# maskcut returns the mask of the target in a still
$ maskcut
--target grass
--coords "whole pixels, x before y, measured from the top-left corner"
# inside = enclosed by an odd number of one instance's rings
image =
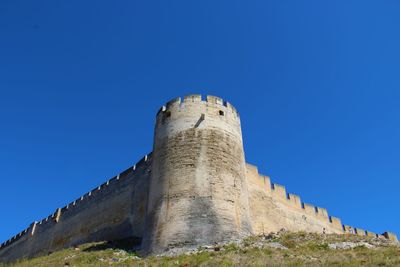
[[[203,266],[318,266],[400,266],[400,246],[384,240],[373,239],[365,237],[336,235],[324,235],[300,233],[285,233],[264,237],[251,237],[238,244],[230,244],[220,247],[220,251],[205,250],[189,255],[167,256],[139,258],[134,252],[130,252],[105,243],[97,243],[85,244],[76,249],[72,248],[56,252],[50,255],[21,261],[9,266],[17,267],[78,266],[97,266],[101,267],[118,266],[141,266],[145,267],[156,266],[178,266],[182,267]],[[351,249],[330,249],[328,244],[346,242],[366,242],[375,246],[374,248],[358,247]],[[288,249],[281,249],[270,246],[277,243],[283,245]]]

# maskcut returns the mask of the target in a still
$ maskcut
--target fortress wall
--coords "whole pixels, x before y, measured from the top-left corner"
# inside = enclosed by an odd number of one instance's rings
[[[299,196],[286,192],[285,186],[271,183],[269,177],[259,174],[256,166],[250,164],[246,164],[246,175],[248,182],[250,212],[253,230],[254,234],[261,234],[269,232],[276,232],[283,228],[290,231],[301,231],[321,233],[338,233],[355,234],[361,236],[367,236],[379,238],[384,238],[397,241],[397,237],[394,233],[386,232],[381,235],[359,228],[355,228],[347,225],[343,225],[340,219],[329,215],[326,209],[302,202]]]
[[[288,195],[289,197],[288,201],[289,205],[290,205],[294,208],[298,209],[302,209],[302,205],[301,198],[297,195],[289,193]]]
[[[369,231],[367,231],[367,236],[372,237],[377,237],[377,234]]]
[[[356,234],[355,231],[356,230],[352,227],[347,225],[343,225],[344,232],[347,234]]]
[[[62,208],[57,210],[52,214],[38,222],[31,224],[19,237],[4,244],[0,249],[0,262],[9,262],[19,258],[43,255],[53,251],[87,242],[114,240],[129,238],[142,238],[144,229],[144,218],[147,201],[148,184],[151,164],[151,156],[145,157],[137,164],[130,168]]]
[[[329,217],[329,221],[331,222],[332,226],[333,227],[338,230],[340,230],[344,231],[344,227],[341,221],[342,220],[336,217],[330,216]]]
[[[360,228],[355,228],[356,234],[360,236],[366,236],[367,235],[365,230]]]
[[[169,102],[161,108],[157,115],[156,122],[153,153],[154,157],[149,195],[147,231],[143,243],[145,253],[161,253],[169,249],[173,249],[184,246],[195,246],[230,240],[251,234],[251,227],[249,219],[247,182],[245,175],[245,165],[240,120],[239,116],[233,106],[217,97],[209,96],[204,99],[199,95],[191,95],[183,98],[177,98]]]
[[[246,163],[247,170],[246,174],[249,185],[249,201],[252,224],[254,233],[259,234],[278,231],[283,228],[290,231],[304,231],[322,233],[343,233],[343,228],[339,219],[334,217],[330,217],[326,209],[303,203],[298,195],[287,193],[284,186],[268,182],[271,186],[265,185],[263,182],[265,176],[258,174],[257,167]]]
[[[177,98],[170,101],[158,111],[156,119],[154,143],[152,155],[146,156],[137,164],[63,207],[55,210],[52,214],[38,222],[34,222],[26,229],[0,245],[0,262],[9,262],[19,258],[28,257],[44,254],[63,248],[87,242],[115,240],[128,238],[143,239],[142,250],[143,254],[160,253],[182,247],[195,247],[199,245],[233,240],[254,234],[262,234],[281,230],[313,232],[320,233],[342,233],[398,240],[395,234],[387,232],[381,235],[345,225],[338,218],[329,216],[327,209],[302,202],[300,197],[287,192],[284,186],[272,183],[269,177],[259,174],[256,166],[245,163],[240,120],[239,114],[231,104],[217,97],[209,96],[204,99],[199,95],[191,95],[183,98]]]
[[[19,233],[8,240],[4,242],[0,245],[0,262],[3,262],[2,253],[6,251],[10,251],[13,247],[24,247],[26,242],[27,242],[34,232],[36,227],[36,223],[32,223],[29,227]]]
[[[303,203],[303,208],[305,213],[309,215],[316,216],[316,211],[314,206],[310,204],[306,203]]]
[[[274,198],[282,200],[287,201],[287,195],[285,187],[281,185],[272,183],[272,195]]]
[[[256,166],[246,163],[246,175],[248,182],[250,212],[253,230],[254,234],[259,234],[278,231],[283,228],[290,231],[301,231],[321,233],[329,233],[350,234],[380,238],[385,238],[394,241],[398,240],[396,235],[390,232],[386,232],[380,235],[360,228],[355,228],[347,225],[343,225],[340,219],[329,215],[326,209],[302,202],[299,196],[287,192],[284,186],[270,182],[269,177],[259,174]]]
[[[270,178],[267,176],[260,175],[258,172],[258,170],[257,166],[256,166],[246,163],[246,174],[247,180],[251,180],[251,183],[258,185],[259,187],[260,188],[269,194],[271,194],[272,189],[271,186]]]
[[[394,241],[398,241],[396,234],[390,232],[387,232],[383,233],[383,236],[388,239]]]

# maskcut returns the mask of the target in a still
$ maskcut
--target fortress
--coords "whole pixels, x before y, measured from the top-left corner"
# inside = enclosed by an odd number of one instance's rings
[[[208,96],[203,100],[200,95],[192,95],[170,101],[158,111],[156,118],[153,151],[144,157],[136,164],[65,206],[57,209],[49,216],[32,224],[27,228],[0,245],[0,262],[11,262],[21,258],[45,255],[54,251],[88,242],[130,239],[137,240],[138,246],[143,255],[159,254],[172,250],[235,240],[248,236],[278,231],[283,228],[289,231],[300,231],[324,233],[352,234],[397,240],[396,234],[387,232],[379,234],[342,224],[339,218],[329,216],[326,209],[302,202],[299,196],[285,192],[285,187],[271,182],[269,177],[258,173],[257,167],[246,163],[244,154],[239,114],[233,106],[217,97]]]

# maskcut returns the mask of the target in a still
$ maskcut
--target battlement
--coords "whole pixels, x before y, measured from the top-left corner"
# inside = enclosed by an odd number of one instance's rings
[[[183,111],[187,109],[193,110],[193,106],[197,106],[198,108],[202,107],[201,110],[207,113],[211,111],[206,108],[211,108],[220,109],[220,113],[214,115],[218,115],[223,116],[227,113],[229,114],[233,114],[235,118],[240,118],[239,114],[233,105],[219,97],[208,95],[204,97],[201,95],[195,94],[191,94],[193,95],[189,95],[182,97],[184,98],[178,97],[173,99],[169,101],[158,110],[157,117],[161,112]]]
[[[240,117],[233,105],[216,96],[189,95],[170,100],[157,112],[152,153],[145,156],[134,165],[77,198],[63,207],[58,208],[48,216],[32,223],[25,229],[0,245],[0,262],[11,262],[19,259],[42,255],[64,248],[90,242],[122,240],[127,238],[138,240],[142,254],[160,254],[172,248],[203,245],[236,240],[247,236],[279,231],[283,228],[289,231],[303,231],[317,233],[333,233],[384,238],[397,241],[396,235],[389,232],[379,235],[372,232],[342,224],[341,219],[329,215],[327,209],[303,202],[300,196],[291,193],[282,185],[271,182],[270,177],[258,173],[258,167],[245,163]]]
[[[23,237],[30,233],[31,235],[35,232],[34,231],[36,224],[36,222],[35,222],[30,225],[30,226],[14,236],[0,244],[0,249],[4,248],[9,245],[19,240]]]
[[[303,213],[307,216],[311,216],[316,219],[328,225],[340,233],[349,234],[353,234],[355,235],[389,239],[393,241],[397,241],[397,236],[392,233],[386,232],[380,235],[373,232],[364,230],[364,229],[352,227],[347,225],[342,224],[341,219],[329,215],[327,209],[312,205],[312,204],[302,202],[300,196],[294,194],[288,193],[284,186],[271,182],[269,177],[258,173],[258,167],[247,163],[246,165],[247,173],[252,177],[251,181],[274,199]]]
[[[105,191],[114,190],[115,186],[122,181],[127,178],[129,174],[132,174],[146,166],[151,156],[151,152],[149,155],[146,155],[135,164],[119,174],[108,180],[104,183],[84,194],[80,197],[71,202],[65,206],[61,208],[57,208],[53,213],[44,218],[39,221],[36,221],[30,224],[30,226],[8,240],[0,244],[0,250],[5,248],[11,245],[19,240],[25,236],[31,237],[39,233],[45,232],[51,228],[62,220],[64,216],[67,216],[71,213],[75,214],[75,209],[79,208],[83,204],[91,201],[95,199],[97,195]]]

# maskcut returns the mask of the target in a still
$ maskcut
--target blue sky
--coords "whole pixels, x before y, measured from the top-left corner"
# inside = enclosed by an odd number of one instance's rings
[[[259,166],[260,172],[269,175],[274,182],[285,185],[288,191],[300,195],[303,201],[327,208],[330,214],[341,218],[344,223],[379,233],[388,230],[400,234],[400,222],[398,192],[400,185],[400,74],[400,3],[394,0],[380,1],[172,1],[31,1],[5,0],[0,2],[0,201],[0,241],[6,240],[36,220],[41,219],[133,164],[152,149],[154,117],[159,107],[171,98],[192,93],[217,95],[234,104],[241,114],[246,156],[246,161]]]

